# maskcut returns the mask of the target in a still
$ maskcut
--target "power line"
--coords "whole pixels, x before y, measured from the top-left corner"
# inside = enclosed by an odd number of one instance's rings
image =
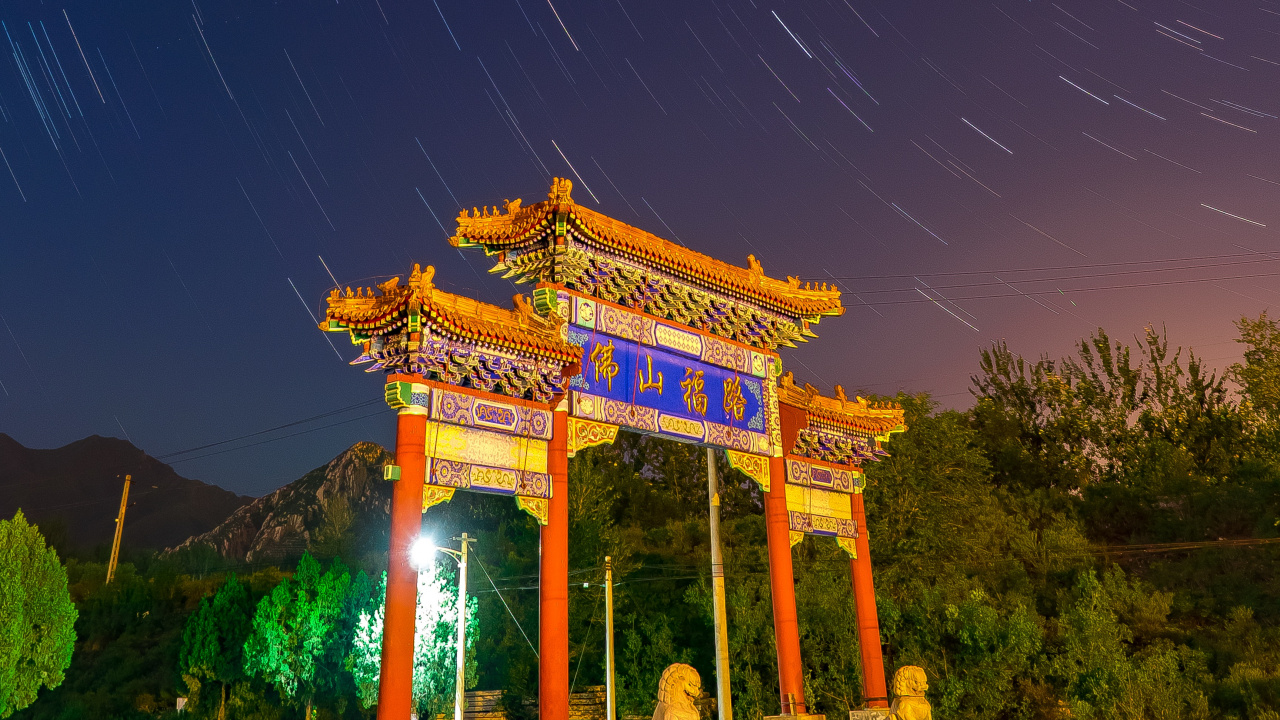
[[[362,402],[277,426],[232,438],[155,456],[155,459],[162,460],[194,452],[261,435],[321,419],[371,405],[382,401],[374,399]]]
[[[318,428],[312,428],[278,437],[262,439],[238,447],[229,447],[225,450],[218,450],[193,457],[184,457],[178,460],[169,460],[170,464],[177,462],[186,462],[190,460],[199,460],[203,457],[210,457],[216,455],[222,455],[226,452],[234,452],[261,445],[271,442],[281,441],[293,437],[304,436],[308,433],[318,432],[325,429],[333,428],[360,420],[373,418],[384,413],[380,409],[378,412],[338,421],[327,425],[322,425]]]
[[[534,647],[523,627],[498,589],[492,578],[477,556],[476,561],[489,581],[494,592],[496,593],[524,638],[534,653],[536,657],[540,657],[537,648]]]
[[[1243,257],[1253,257],[1266,254],[1261,252],[1198,256],[1187,257],[1085,264],[987,270],[932,272],[921,272],[901,274],[853,276],[829,276],[818,279],[823,280],[831,279],[857,281],[862,280],[899,279],[919,277],[935,277],[972,275],[1047,272],[1054,271],[1114,267],[1122,266],[1231,259]]]
[[[152,457],[157,460],[166,460],[181,455],[223,445],[280,430],[379,403],[382,400],[370,400],[359,403],[274,427],[241,436]],[[293,437],[376,416],[381,413],[374,413],[326,425],[234,448],[187,458],[169,460],[169,464],[187,461],[247,448]],[[39,484],[47,484],[48,480],[34,480],[0,485],[0,488],[13,488]],[[113,499],[108,497],[104,500],[94,500],[66,505],[55,506],[55,508],[70,507],[91,504]],[[167,490],[184,488],[164,488]],[[39,508],[41,510],[54,508]]]
[[[984,299],[991,299],[1025,297],[1027,295],[1064,295],[1069,292],[1078,293],[1179,285],[1232,280],[1264,278],[1280,276],[1280,272],[1261,273],[1204,278],[1121,284],[1080,288],[1044,290],[1028,290],[1021,292],[987,294],[946,298],[951,302]],[[930,303],[929,299],[905,299],[895,300],[864,301],[861,305],[876,306]],[[914,292],[914,288],[908,291]]]
[[[1203,264],[1177,267],[1124,270],[1111,272],[1056,276],[1037,278],[998,280],[991,282],[960,283],[948,285],[933,285],[932,289],[952,289],[1046,282],[1059,282],[1068,280],[1085,279],[1141,274],[1175,272],[1217,267],[1248,265],[1280,261],[1279,257],[1266,259]],[[889,289],[867,289],[858,291],[859,295],[878,293],[905,292],[913,292],[916,288],[893,288]]]

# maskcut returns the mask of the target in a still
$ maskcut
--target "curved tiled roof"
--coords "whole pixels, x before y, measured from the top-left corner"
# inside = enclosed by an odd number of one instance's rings
[[[832,286],[802,283],[796,278],[780,280],[766,276],[755,256],[748,256],[748,267],[744,268],[724,262],[689,249],[575,203],[570,196],[572,181],[556,178],[547,200],[523,208],[519,199],[507,202],[501,210],[497,207],[464,211],[459,215],[457,232],[449,241],[456,247],[483,247],[488,255],[525,247],[553,235],[557,216],[563,216],[583,233],[613,252],[700,286],[750,301],[788,316],[813,321],[824,316],[835,316],[843,313],[839,290]]]
[[[582,348],[562,341],[556,321],[539,316],[521,294],[514,297],[516,308],[509,310],[441,290],[433,285],[434,268],[430,266],[424,271],[416,264],[408,285],[400,286],[398,277],[378,286],[381,294],[375,296],[372,287],[354,292],[348,287],[345,294],[335,289],[329,295],[325,318],[320,328],[327,331],[348,331],[355,335],[369,336],[394,332],[411,323],[411,314],[420,313],[420,324],[433,326],[462,338],[567,364],[579,362]]]
[[[837,398],[829,398],[821,395],[816,388],[807,384],[802,388],[795,385],[792,374],[788,372],[782,376],[779,388],[779,402],[805,409],[810,418],[824,424],[866,435],[881,436],[906,430],[903,408],[893,403],[872,404],[860,397],[851,400],[845,397],[842,386],[836,386]]]

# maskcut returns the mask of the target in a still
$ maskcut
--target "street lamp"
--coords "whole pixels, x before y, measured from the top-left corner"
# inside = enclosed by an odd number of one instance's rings
[[[443,552],[456,560],[459,565],[457,639],[457,658],[454,720],[464,720],[463,713],[465,694],[465,636],[468,545],[476,541],[463,533],[460,538],[461,550],[436,546],[434,540],[428,536],[421,536],[409,548],[410,562],[420,573],[434,562],[436,552]]]

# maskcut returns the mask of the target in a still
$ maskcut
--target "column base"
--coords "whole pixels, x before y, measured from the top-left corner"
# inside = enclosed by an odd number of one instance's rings
[[[849,720],[884,720],[890,716],[891,712],[891,708],[868,708],[850,711],[849,716]]]

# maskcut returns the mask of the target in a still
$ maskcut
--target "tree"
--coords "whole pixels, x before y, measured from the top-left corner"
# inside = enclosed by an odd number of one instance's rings
[[[1045,357],[1033,363],[1013,354],[1003,341],[982,352],[979,375],[972,377],[977,405],[971,413],[998,485],[1025,493],[1044,491],[1061,501],[1063,492],[1076,496],[1091,488],[1114,494],[1114,488],[1136,490],[1151,498],[1172,481],[1192,475],[1214,483],[1230,475],[1256,444],[1224,380],[1191,351],[1184,359],[1181,347],[1172,349],[1161,331],[1149,326],[1134,348],[1112,339],[1101,329],[1078,343],[1076,355],[1056,361]],[[1243,342],[1274,343],[1274,338],[1242,321]],[[1236,368],[1237,379],[1268,373],[1252,365],[1250,370]]]
[[[451,709],[456,687],[456,662],[458,606],[456,571],[442,560],[429,571],[418,574],[413,677],[413,704],[419,717],[434,717]],[[385,572],[380,583],[374,607],[360,613],[347,665],[353,674],[362,707],[369,708],[377,703],[380,677],[386,578]],[[474,687],[477,681],[477,664],[474,652],[476,637],[476,598],[470,595],[467,599],[467,657],[465,665],[465,687]]]
[[[641,617],[634,613],[620,619],[623,628],[618,663],[620,671],[617,678],[618,692],[618,711],[625,715],[643,715],[652,712],[654,695],[657,691],[662,673],[672,663],[690,663],[692,654],[686,643],[678,642],[674,635],[669,617],[662,614]]]
[[[355,514],[347,498],[341,495],[333,495],[323,501],[323,523],[317,531],[316,536],[311,548],[319,557],[328,558],[350,556],[354,543],[354,536],[352,530],[355,520]]]
[[[273,684],[283,700],[291,704],[306,706],[305,719],[311,720],[312,707],[318,695],[336,682],[336,672],[325,672],[325,657],[331,657],[330,644],[341,640],[336,631],[350,582],[350,576],[344,565],[336,561],[321,575],[319,563],[309,554],[304,554],[294,575],[284,580],[259,602],[253,620],[251,633],[244,645],[244,670],[250,676],[261,677]]]
[[[20,509],[10,521],[0,521],[0,718],[6,718],[34,702],[41,687],[52,689],[63,683],[64,672],[70,663],[76,637],[74,626],[78,615],[69,595],[67,575],[54,549],[47,547],[39,529],[29,524]]]
[[[1243,392],[1254,410],[1269,420],[1280,419],[1280,326],[1264,312],[1255,319],[1244,317],[1235,323],[1241,337],[1236,341],[1245,345],[1244,362],[1231,365],[1228,372],[1230,378],[1241,385]]]
[[[1069,706],[1076,717],[1125,720],[1144,718],[1208,718],[1207,700],[1200,687],[1206,672],[1203,654],[1186,646],[1176,647],[1165,638],[1154,638],[1143,648],[1135,629],[1154,635],[1167,620],[1170,596],[1160,593],[1149,593],[1140,582],[1128,580],[1120,569],[1114,568],[1099,579],[1093,569],[1078,575],[1073,602],[1062,610],[1057,621],[1061,642],[1048,667],[1066,687]]]
[[[179,660],[179,671],[190,692],[198,701],[201,684],[208,682],[219,682],[221,696],[217,719],[225,720],[228,685],[240,681],[244,676],[244,644],[252,628],[253,607],[250,601],[247,587],[232,574],[213,596],[203,598],[198,609],[188,620],[184,630]]]

